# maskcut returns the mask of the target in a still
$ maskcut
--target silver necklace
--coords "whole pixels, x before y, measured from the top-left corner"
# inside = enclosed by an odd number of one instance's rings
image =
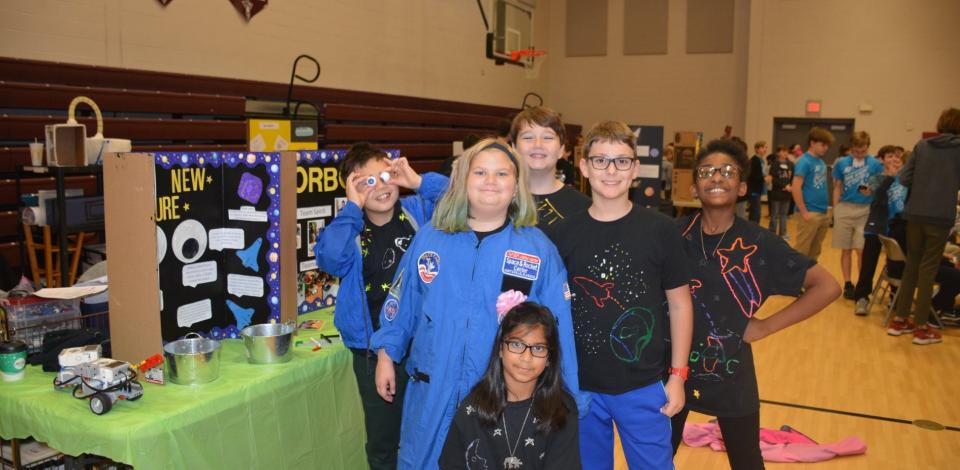
[[[703,233],[704,231],[703,222],[701,218],[700,236],[702,253],[703,251],[704,260],[708,259],[704,244],[704,237]],[[715,255],[725,236],[728,231],[732,228],[733,224],[731,224],[723,233],[720,239],[711,253],[711,255]]]
[[[532,407],[532,399],[526,414],[515,443],[511,450],[505,417],[506,411],[505,409],[502,418],[503,419],[504,435],[509,455],[504,461],[503,466],[506,469],[519,469],[523,464],[520,458],[515,456],[516,451],[522,438],[522,434],[531,411]]]

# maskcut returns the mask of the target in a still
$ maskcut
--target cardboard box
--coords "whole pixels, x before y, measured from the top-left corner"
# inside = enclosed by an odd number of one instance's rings
[[[110,282],[110,329],[114,358],[136,362],[161,351],[163,343],[181,337],[191,330],[218,339],[237,335],[240,324],[296,320],[296,264],[295,241],[296,193],[296,153],[204,153],[110,154],[104,161],[104,192],[106,215],[108,270]]]

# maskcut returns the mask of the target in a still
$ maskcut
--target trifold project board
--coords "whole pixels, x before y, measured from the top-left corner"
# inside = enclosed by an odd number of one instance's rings
[[[296,197],[297,156],[295,152],[271,153],[170,153],[109,155],[104,161],[104,182],[112,343],[114,358],[135,362],[160,352],[163,344],[192,332],[218,339],[238,337],[240,329],[249,324],[284,321],[296,318]]]

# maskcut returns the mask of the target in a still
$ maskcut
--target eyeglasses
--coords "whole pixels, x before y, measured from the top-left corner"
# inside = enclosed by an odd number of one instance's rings
[[[590,156],[586,158],[591,162],[591,166],[595,169],[600,170],[606,170],[609,166],[612,161],[617,171],[628,171],[633,165],[636,158],[628,157],[617,157],[613,158],[604,156]]]
[[[719,167],[703,166],[696,167],[696,173],[697,179],[707,179],[712,178],[718,171],[722,177],[726,179],[730,179],[739,174],[739,169],[735,166],[731,164],[725,164]]]
[[[507,340],[503,342],[507,347],[510,352],[520,355],[524,354],[528,348],[534,357],[541,358],[547,357],[549,349],[546,345],[538,344],[529,345],[517,340]]]

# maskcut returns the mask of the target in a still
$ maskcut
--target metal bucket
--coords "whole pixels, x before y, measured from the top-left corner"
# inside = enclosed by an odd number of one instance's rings
[[[196,333],[189,333],[182,339],[168,343],[162,348],[166,364],[165,371],[166,376],[174,383],[184,385],[190,385],[207,383],[217,379],[219,375],[221,346],[219,341],[205,338]]]
[[[246,351],[248,362],[255,364],[262,364],[283,363],[289,361],[292,357],[291,350],[293,333],[295,329],[295,323],[276,323],[260,324],[248,326],[241,330],[241,335]]]

